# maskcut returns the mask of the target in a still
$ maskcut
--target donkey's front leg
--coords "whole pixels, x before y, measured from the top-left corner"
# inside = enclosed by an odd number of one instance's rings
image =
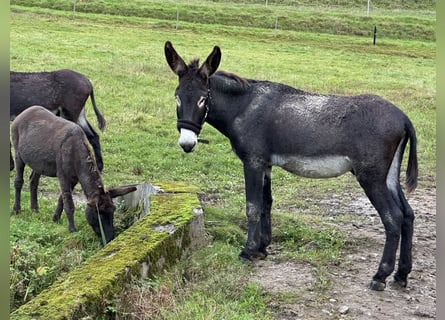
[[[61,220],[60,219],[64,206],[63,205],[63,197],[62,192],[59,196],[57,206],[54,212],[53,217],[53,221],[57,223]]]
[[[253,260],[265,258],[265,249],[262,243],[261,219],[263,207],[263,188],[265,171],[245,165],[244,166],[245,187],[246,197],[246,213],[248,221],[248,225],[247,242],[245,247],[239,255],[241,260]]]
[[[272,235],[271,226],[271,208],[272,204],[271,185],[271,167],[268,167],[266,171],[264,176],[263,193],[263,206],[261,214],[261,233],[260,246],[259,250],[267,256],[267,252],[266,248],[268,247],[271,242]]]
[[[72,191],[77,183],[77,181],[72,181],[65,175],[63,171],[58,172],[59,182],[61,193],[59,197],[58,204],[53,216],[53,221],[58,222],[60,218],[62,207],[65,212],[67,216],[68,223],[68,227],[70,232],[75,232],[76,230],[74,220],[74,215],[75,207],[72,195]]]
[[[74,222],[74,214],[75,208],[72,196],[72,194],[71,190],[69,191],[64,191],[62,188],[63,208],[67,216],[68,224],[68,228],[70,232],[75,232],[76,230]]]

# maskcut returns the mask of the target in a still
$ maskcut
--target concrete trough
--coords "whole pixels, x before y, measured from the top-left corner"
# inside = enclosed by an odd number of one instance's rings
[[[39,319],[51,320],[86,319],[94,319],[99,317],[103,314],[106,301],[111,299],[131,277],[151,277],[180,260],[190,251],[206,243],[203,212],[196,194],[197,189],[183,184],[159,182],[155,186],[148,184],[137,185],[138,189],[134,193],[120,199],[120,208],[138,210],[143,217],[92,256],[86,260],[84,264],[65,275],[48,288],[43,291],[36,297],[10,314],[10,319],[16,320]]]

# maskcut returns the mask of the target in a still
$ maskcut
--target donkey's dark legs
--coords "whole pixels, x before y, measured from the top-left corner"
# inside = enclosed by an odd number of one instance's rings
[[[100,137],[86,119],[86,126],[83,122],[79,123],[86,135],[88,140],[90,143],[93,149],[97,166],[99,171],[102,172],[103,170],[103,160],[101,152]]]
[[[15,165],[14,166],[14,162],[11,151],[11,142],[10,145],[10,171],[11,171],[13,170]]]
[[[64,210],[66,213],[68,221],[68,228],[70,232],[75,232],[76,230],[74,222],[74,209],[75,211],[74,203],[72,197],[72,193],[70,192],[63,192],[62,194],[64,206]]]
[[[399,184],[397,194],[403,214],[403,220],[401,234],[400,256],[397,273],[395,274],[394,279],[396,283],[405,288],[407,284],[407,278],[412,269],[412,243],[413,231],[414,213],[407,201]]]
[[[61,214],[63,210],[63,199],[62,192],[59,196],[57,206],[53,215],[53,221],[57,223],[60,221]]]
[[[263,207],[261,217],[261,237],[259,251],[264,253],[267,257],[266,247],[270,244],[272,236],[271,225],[271,208],[272,204],[271,183],[271,166],[266,171],[264,178],[263,193]]]
[[[59,176],[60,185],[61,189],[61,194],[59,197],[58,206],[55,213],[54,212],[53,220],[56,221],[56,215],[60,207],[60,197],[63,201],[63,208],[67,216],[68,224],[68,228],[70,232],[75,232],[76,230],[74,222],[74,213],[75,209],[74,202],[72,196],[72,191],[76,183],[74,184],[69,184],[63,181]],[[60,219],[60,212],[57,217]]]
[[[403,214],[386,185],[386,181],[379,182],[373,181],[363,181],[358,178],[360,183],[372,204],[378,212],[385,228],[386,237],[383,254],[379,266],[378,270],[370,284],[370,289],[380,291],[386,287],[386,279],[394,270],[397,251],[401,234],[403,218]],[[366,177],[376,177],[372,174],[367,174]]]
[[[38,212],[38,207],[37,190],[39,182],[40,176],[42,176],[34,171],[33,170],[30,176],[30,187],[29,185],[30,191],[30,202],[31,210],[35,212]]]
[[[267,227],[266,225],[262,225],[261,220],[263,213],[263,192],[264,178],[265,174],[263,170],[256,169],[244,164],[245,189],[246,195],[246,213],[248,221],[247,243],[245,247],[239,255],[241,260],[252,260],[261,259],[266,256],[264,243],[261,236],[263,227]]]
[[[16,214],[21,212],[21,191],[24,183],[23,176],[25,165],[25,163],[20,159],[16,156],[15,161],[16,171],[14,183],[15,191],[15,200],[14,204],[13,209]]]

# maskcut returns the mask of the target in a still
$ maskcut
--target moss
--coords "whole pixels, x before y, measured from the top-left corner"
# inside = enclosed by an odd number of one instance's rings
[[[162,182],[156,181],[158,182],[153,182],[153,185],[159,186],[164,192],[171,193],[195,193],[199,192],[199,188],[195,186],[183,182],[171,181],[160,181]]]
[[[107,298],[111,298],[131,276],[146,276],[151,277],[161,270],[173,264],[182,257],[183,253],[190,244],[190,222],[194,217],[194,209],[201,207],[196,194],[183,191],[192,189],[184,189],[180,185],[177,189],[170,185],[162,190],[183,190],[175,193],[162,193],[150,196],[150,212],[146,217],[140,220],[91,257],[80,267],[74,270],[45,290],[38,296],[12,313],[10,319],[77,319],[103,313]],[[168,226],[168,228],[159,228],[159,226]]]
[[[209,229],[209,233],[212,237],[214,241],[221,241],[236,247],[241,247],[245,244],[246,240],[246,235],[239,226],[235,225],[230,225],[226,226],[214,226]]]

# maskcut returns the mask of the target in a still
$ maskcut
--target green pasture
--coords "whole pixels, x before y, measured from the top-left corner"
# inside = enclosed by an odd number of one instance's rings
[[[104,163],[103,179],[106,187],[142,182],[179,181],[196,185],[204,205],[207,230],[213,239],[208,246],[193,253],[191,257],[159,278],[131,283],[127,292],[108,305],[106,312],[118,314],[132,307],[124,298],[135,291],[148,296],[157,309],[139,309],[139,312],[153,312],[161,319],[270,319],[268,299],[255,284],[246,281],[250,267],[239,262],[237,256],[245,241],[244,188],[241,163],[232,152],[228,140],[207,124],[200,135],[211,142],[207,145],[200,144],[193,154],[185,154],[178,148],[174,92],[178,80],[165,62],[163,46],[168,39],[186,60],[198,57],[205,59],[215,44],[222,49],[221,69],[246,77],[281,82],[308,91],[337,94],[375,93],[393,102],[407,113],[417,130],[419,166],[419,188],[435,186],[436,152],[436,83],[435,2],[419,7],[416,1],[406,1],[406,8],[387,0],[375,17],[368,18],[356,1],[328,1],[326,6],[305,1],[301,11],[290,1],[269,1],[267,8],[259,1],[244,1],[245,7],[238,1],[79,1],[73,11],[73,1],[14,1],[10,5],[10,69],[17,71],[48,71],[66,67],[85,74],[93,83],[97,105],[108,122],[106,130],[100,133]],[[34,296],[53,281],[77,265],[100,247],[84,217],[82,201],[76,208],[77,233],[69,234],[65,215],[58,226],[51,221],[58,194],[57,178],[41,178],[39,193],[40,214],[29,211],[29,194],[26,182],[22,194],[22,214],[12,215],[14,170],[10,175],[10,275],[11,311]],[[330,285],[323,270],[342,256],[348,238],[316,215],[318,209],[314,204],[328,193],[361,192],[353,176],[348,174],[336,179],[314,180],[298,178],[276,167],[273,171],[273,236],[284,246],[283,258],[311,263],[318,268],[320,279],[317,288],[321,293]],[[278,17],[278,28],[265,26],[263,14],[287,14],[289,21],[298,15],[309,24],[305,27],[290,23],[288,28],[282,28]],[[373,47],[371,31],[375,21],[388,27],[388,36],[383,32]],[[210,9],[224,21],[192,19],[193,15]],[[91,103],[87,101],[87,118],[96,129],[97,124]],[[338,17],[344,19],[338,33],[332,22]],[[314,249],[305,251],[297,249],[310,241]],[[416,29],[402,34],[396,33],[397,26],[402,30]],[[83,195],[79,186],[75,190],[81,200]],[[177,20],[177,7],[182,10]]]
[[[375,5],[370,6],[368,15],[367,1],[311,1],[266,1],[249,1],[191,1],[152,1],[138,0],[122,2],[118,0],[98,1],[60,0],[56,1],[13,0],[13,3],[76,12],[85,12],[124,16],[152,18],[164,20],[175,20],[177,27],[181,21],[188,22],[215,25],[228,25],[242,27],[249,27],[286,30],[294,30],[349,35],[371,36],[373,29],[373,25],[378,25],[379,35],[389,38],[399,38],[409,39],[422,38],[428,40],[435,40],[435,25],[431,9],[434,10],[435,2],[431,1],[404,1],[402,14],[398,13],[401,3],[397,1],[380,1]]]

